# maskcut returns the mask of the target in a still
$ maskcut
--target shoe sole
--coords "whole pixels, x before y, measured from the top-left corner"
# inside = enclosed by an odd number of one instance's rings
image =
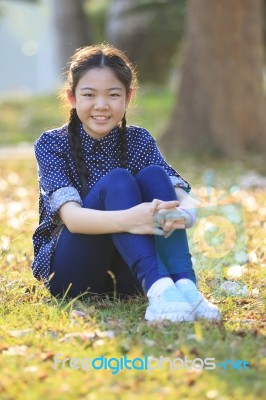
[[[197,305],[190,303],[191,304],[193,308],[193,312],[195,313],[195,319],[196,321],[201,320],[207,320],[211,322],[220,321],[222,320],[222,315],[219,309],[213,310],[213,314],[209,316],[202,314],[198,311],[197,310],[197,309],[201,304],[203,300],[203,298],[201,298],[201,299]],[[185,294],[184,296],[186,297]]]
[[[156,322],[154,321],[161,322],[166,320],[170,320],[172,322],[194,322],[195,320],[195,316],[192,312],[188,313],[185,313],[181,315],[177,315],[176,313],[170,313],[158,315],[159,314],[154,313],[149,310],[147,310],[145,314],[145,319],[149,321],[150,322]]]

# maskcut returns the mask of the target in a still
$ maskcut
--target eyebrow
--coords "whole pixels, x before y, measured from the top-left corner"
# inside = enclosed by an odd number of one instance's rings
[[[85,90],[97,91],[97,89],[89,87],[85,87],[80,89],[82,90],[80,91]],[[110,91],[114,90],[118,90],[122,91],[122,88],[118,87],[113,87],[106,90]]]

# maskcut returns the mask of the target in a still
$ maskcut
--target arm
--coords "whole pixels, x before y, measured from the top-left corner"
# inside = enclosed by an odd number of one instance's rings
[[[175,190],[180,204],[181,205],[177,208],[186,213],[184,214],[185,220],[185,224],[186,228],[190,228],[191,227],[195,224],[197,216],[197,204],[195,200],[185,191],[181,188],[176,186]]]
[[[118,211],[105,211],[90,209],[82,208],[78,203],[70,201],[66,203],[60,208],[59,213],[61,219],[64,223],[70,232],[74,233],[85,234],[93,234],[116,233],[125,231],[125,222],[124,224],[126,210]]]
[[[101,234],[127,232],[137,234],[155,234],[163,236],[165,233],[159,229],[161,222],[157,222],[154,216],[158,209],[165,213],[179,204],[178,201],[174,201],[164,202],[156,199],[149,203],[142,203],[126,210],[112,211],[106,211],[82,208],[79,203],[71,201],[64,203],[60,208],[59,213],[60,217],[71,233],[88,234]]]
[[[197,207],[198,209],[196,200],[188,193],[181,188],[179,187],[175,187],[175,189],[177,196],[179,203],[180,201],[180,206],[190,209],[195,209],[196,211]]]

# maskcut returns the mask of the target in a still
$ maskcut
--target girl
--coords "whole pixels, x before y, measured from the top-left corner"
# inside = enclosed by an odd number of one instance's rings
[[[66,95],[71,108],[69,121],[67,125],[43,133],[34,145],[38,164],[40,192],[39,203],[40,223],[33,236],[34,252],[33,273],[36,278],[44,281],[52,295],[74,297],[84,293],[107,293],[113,291],[113,280],[110,276],[115,277],[117,293],[129,295],[145,293],[149,302],[145,315],[146,320],[155,321],[166,319],[173,321],[192,321],[196,318],[220,320],[220,313],[217,307],[209,303],[197,289],[185,229],[193,225],[195,221],[195,207],[189,195],[190,186],[162,157],[154,139],[146,129],[126,125],[126,111],[137,83],[135,70],[124,53],[108,45],[82,47],[71,58],[67,81]]]

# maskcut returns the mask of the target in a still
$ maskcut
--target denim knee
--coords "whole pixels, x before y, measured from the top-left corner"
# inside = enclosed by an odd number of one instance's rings
[[[149,165],[138,172],[136,176],[140,176],[148,174],[148,175],[161,174],[163,176],[167,176],[168,178],[168,175],[164,168],[158,165]]]
[[[91,191],[90,195],[95,197],[99,204],[101,209],[108,210],[120,210],[129,208],[141,203],[141,193],[138,185],[136,180],[132,174],[128,170],[121,168],[116,168],[105,175],[95,186]]]
[[[138,184],[140,188],[144,201],[151,201],[155,198],[166,201],[172,200],[176,200],[177,198],[172,182],[170,178],[164,168],[158,165],[151,165],[141,170],[135,177]]]
[[[107,173],[109,174],[105,175],[105,177],[111,177],[115,178],[122,177],[133,177],[131,173],[127,169],[121,168],[116,168]]]
[[[115,188],[118,191],[122,190],[128,187],[128,185],[136,185],[136,183],[135,179],[131,173],[127,170],[122,168],[117,168],[112,170],[103,178],[110,180],[111,186]]]
[[[164,168],[158,165],[152,165],[146,167],[137,173],[136,178],[137,182],[143,182],[144,180],[153,184],[157,184],[161,183],[172,184],[171,180],[168,175]]]

